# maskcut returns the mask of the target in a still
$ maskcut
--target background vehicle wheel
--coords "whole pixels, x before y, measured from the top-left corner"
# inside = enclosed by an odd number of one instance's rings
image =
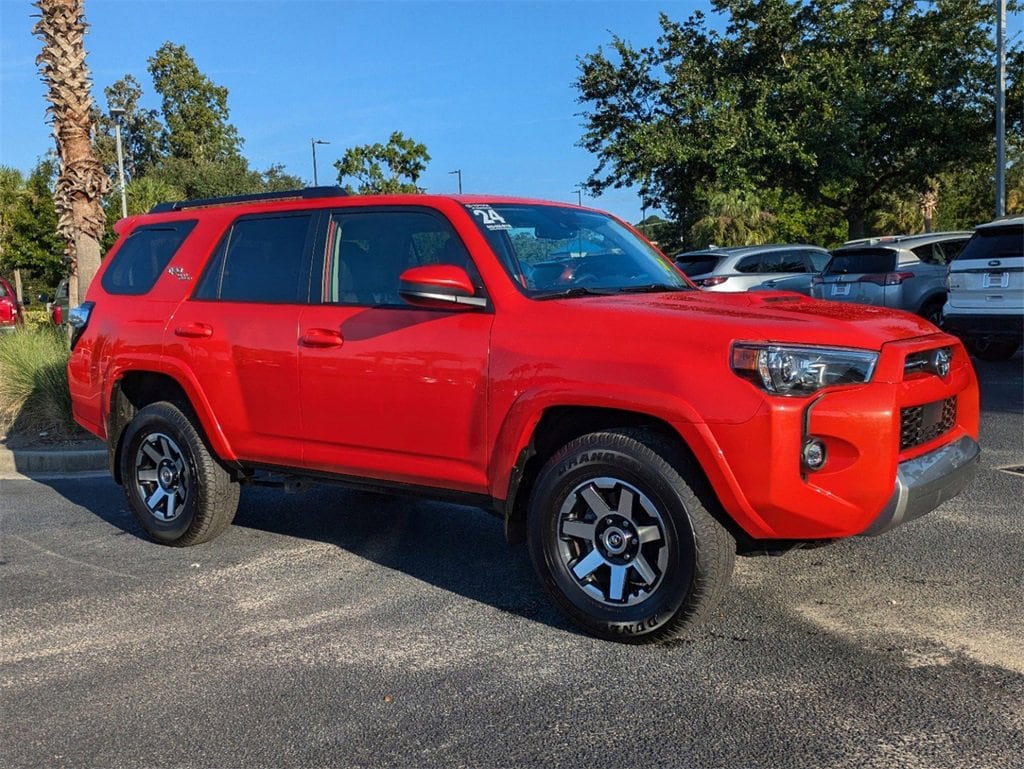
[[[984,337],[968,339],[966,345],[970,353],[981,360],[993,362],[1008,360],[1015,354],[1020,345],[1018,341],[1013,339]]]
[[[585,435],[559,450],[540,471],[531,499],[528,517],[530,556],[542,583],[563,611],[580,627],[598,637],[637,643],[667,639],[701,624],[721,599],[732,573],[736,547],[732,536],[711,516],[694,491],[706,484],[675,444],[648,430],[625,429]]]
[[[126,429],[120,457],[121,474],[128,503],[138,521],[155,541],[174,546],[189,546],[213,539],[230,526],[238,506],[239,486],[212,456],[197,429],[179,407],[168,402],[157,402],[141,409]]]
[[[943,323],[943,302],[932,301],[922,307],[919,315],[924,318],[936,326],[941,328]]]

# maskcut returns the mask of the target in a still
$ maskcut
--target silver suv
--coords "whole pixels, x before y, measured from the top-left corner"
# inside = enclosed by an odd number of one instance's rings
[[[801,276],[806,283],[810,282],[811,276],[820,272],[829,259],[829,253],[820,247],[796,244],[792,245],[766,245],[713,248],[679,254],[673,257],[678,267],[701,288],[713,291],[729,292],[746,291],[759,286],[765,281]]]
[[[832,252],[832,257],[819,278],[812,280],[811,297],[859,303],[905,310],[924,317],[936,325],[940,325],[946,296],[946,266],[969,240],[972,232],[945,232],[921,235],[884,237],[850,242]]]
[[[961,337],[972,354],[983,360],[1005,360],[1011,357],[1020,346],[1024,335],[1024,215],[1003,218],[977,227],[974,236],[950,264],[947,278],[948,296],[944,311],[944,325],[951,332]]]

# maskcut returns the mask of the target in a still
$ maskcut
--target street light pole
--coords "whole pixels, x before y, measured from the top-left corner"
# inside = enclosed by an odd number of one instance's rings
[[[578,205],[582,207],[582,191],[580,187],[576,187],[574,191],[577,193],[578,201]]]
[[[118,167],[119,182],[121,202],[122,218],[126,218],[128,214],[127,212],[126,189],[125,181],[122,142],[120,127],[120,118],[125,114],[125,110],[121,108],[112,108],[109,113],[114,122],[115,132],[116,152]]]
[[[995,180],[996,188],[995,194],[996,208],[995,214],[997,218],[1002,217],[1005,213],[1005,99],[1006,77],[1005,37],[1006,15],[1006,0],[999,0],[996,37],[997,37],[997,72],[996,95],[996,168]]]
[[[330,144],[330,142],[311,138],[312,155],[313,163],[313,175],[314,187],[318,185],[317,164],[316,157],[316,145],[320,144],[323,145]]]
[[[450,171],[449,175],[458,175],[458,191],[461,196],[463,191],[462,186],[462,174],[461,169],[455,169],[457,170]]]

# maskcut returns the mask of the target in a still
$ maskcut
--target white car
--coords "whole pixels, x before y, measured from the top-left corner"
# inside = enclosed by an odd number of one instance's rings
[[[977,227],[970,241],[949,265],[947,276],[947,300],[942,311],[944,328],[960,337],[974,356],[987,361],[1007,360],[1014,355],[1024,338],[1024,216],[1018,215],[999,219]]]

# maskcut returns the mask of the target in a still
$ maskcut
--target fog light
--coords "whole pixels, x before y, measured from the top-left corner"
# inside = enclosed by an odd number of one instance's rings
[[[805,440],[802,450],[802,462],[804,467],[811,471],[818,471],[824,466],[827,460],[827,451],[825,443],[821,440],[816,438],[809,438]]]

